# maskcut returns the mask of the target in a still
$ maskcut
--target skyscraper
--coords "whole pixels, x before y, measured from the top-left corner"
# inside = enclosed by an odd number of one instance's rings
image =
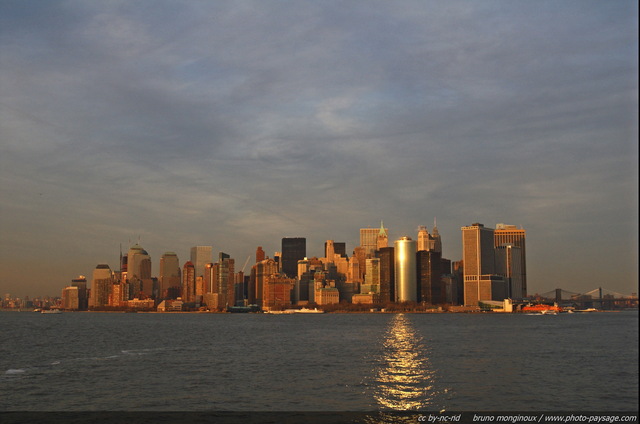
[[[514,297],[526,297],[527,293],[526,260],[526,231],[523,229],[519,229],[514,225],[510,225],[498,223],[494,232],[494,245],[496,248],[505,244],[511,244],[516,247],[518,247],[520,256],[518,259],[520,262],[519,268],[521,274],[519,278],[521,280],[522,290],[522,296],[513,294]],[[514,249],[513,251],[514,255],[516,252]]]
[[[143,286],[151,281],[151,259],[146,250],[142,248],[138,243],[129,248],[127,256],[127,282],[129,285],[129,293],[122,296],[128,299],[132,299],[139,296],[143,291]]]
[[[72,280],[71,285],[73,287],[78,287],[78,310],[87,310],[88,306],[87,285],[87,280],[85,276],[80,275],[78,278]]]
[[[479,223],[475,223],[470,226],[462,227],[462,237],[464,272],[464,305],[469,306],[477,306],[480,300],[502,300],[506,294],[504,278],[497,275],[495,267],[494,230]]]
[[[348,257],[346,253],[346,243],[344,242],[334,242],[334,253],[339,255],[342,257],[346,258]]]
[[[297,267],[298,261],[304,259],[306,256],[306,238],[300,237],[289,237],[285,238],[282,238],[282,272],[288,277],[293,278],[297,278]]]
[[[190,251],[190,260],[194,266],[194,272],[196,277],[204,275],[205,269],[205,264],[213,262],[213,250],[212,246],[193,246]]]
[[[183,302],[195,302],[195,269],[194,265],[191,261],[187,261],[183,266],[182,279],[182,286],[181,295]]]
[[[430,243],[432,240],[430,235],[426,226],[418,226],[418,230],[417,251],[428,251],[432,250],[432,244]]]
[[[434,250],[422,250],[417,252],[416,258],[417,258],[419,301],[429,304],[439,304],[446,303],[446,289],[442,280],[443,273],[441,268],[442,262],[441,253]]]
[[[394,242],[395,252],[395,270],[396,302],[417,301],[417,272],[416,259],[417,243],[409,237],[405,236]]]
[[[364,284],[362,284],[360,292],[363,293],[380,293],[380,258],[367,258],[365,268],[365,280]]]
[[[98,264],[93,272],[93,278],[91,292],[92,306],[95,308],[109,305],[109,296],[111,293],[111,287],[113,282],[111,268],[106,264]]]
[[[79,305],[79,295],[77,286],[66,286],[62,291],[62,309],[69,310],[79,310],[80,306]]]
[[[141,280],[151,278],[150,257],[147,251],[138,244],[136,244],[130,248],[127,257],[127,271],[129,280],[136,279]]]
[[[442,243],[438,228],[437,227],[436,220],[434,217],[434,225],[432,233],[432,237],[434,241],[433,249],[434,251],[442,253]]]
[[[327,240],[325,243],[325,258],[326,258],[328,262],[332,262],[334,259],[335,254],[334,241],[332,240]]]
[[[496,272],[500,275],[504,276],[506,281],[507,297],[514,299],[519,299],[526,296],[523,287],[522,277],[523,273],[521,269],[522,263],[522,259],[521,248],[510,243],[505,243],[496,247]]]
[[[388,229],[384,228],[382,221],[380,228],[360,228],[360,247],[364,249],[365,258],[368,257],[374,257],[374,252],[382,247],[387,247],[388,241]],[[360,265],[364,268],[364,262]]]
[[[258,246],[256,250],[255,261],[255,263],[257,263],[265,259],[265,252],[262,247],[263,246]]]
[[[218,301],[218,307],[235,306],[235,262],[227,253],[219,252],[218,271],[217,289],[214,291],[219,294]]]
[[[438,230],[434,220],[434,225],[432,233],[430,235],[426,226],[418,226],[418,240],[417,247],[418,251],[431,251],[442,252],[442,246],[441,237]]]
[[[159,275],[160,291],[160,297],[165,298],[170,287],[180,287],[181,281],[181,275],[178,256],[173,252],[165,252],[160,259],[160,271]]]
[[[264,291],[264,283],[266,278],[272,275],[279,273],[279,264],[273,259],[266,259],[252,266],[250,282],[250,302],[262,306]],[[296,267],[297,269],[297,262]]]
[[[376,250],[380,250],[382,248],[388,247],[388,234],[387,229],[385,229],[382,221],[381,220],[381,225],[377,236],[376,245]]]
[[[375,253],[380,260],[380,299],[382,303],[386,303],[395,301],[395,262],[394,247],[388,247],[380,249]]]

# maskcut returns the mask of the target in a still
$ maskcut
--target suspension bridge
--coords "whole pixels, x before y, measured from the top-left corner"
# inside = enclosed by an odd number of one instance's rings
[[[623,294],[600,287],[584,293],[578,293],[565,290],[560,288],[536,295],[539,300],[546,301],[552,301],[564,305],[572,304],[572,305],[584,308],[611,309],[634,308],[638,308],[638,297],[637,293],[627,294]]]

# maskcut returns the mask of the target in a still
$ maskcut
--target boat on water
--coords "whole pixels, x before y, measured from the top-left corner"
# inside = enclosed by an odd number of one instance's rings
[[[561,312],[563,312],[563,309],[557,305],[539,304],[534,304],[530,305],[527,305],[522,308],[522,312],[532,314],[552,315],[556,315]]]
[[[60,314],[63,312],[59,309],[49,309],[47,310],[41,310],[41,313],[44,314]]]
[[[298,313],[307,314],[318,314],[325,313],[325,311],[317,308],[312,309],[306,308],[303,308],[299,309],[293,309],[279,310],[275,310],[265,311],[265,313],[272,314],[300,314]]]
[[[318,314],[325,313],[325,311],[317,308],[312,309],[306,308],[302,308],[298,310],[295,310],[295,313]]]
[[[586,308],[588,309],[574,310],[574,312],[579,313],[585,313],[598,312],[598,309],[594,308]]]
[[[231,313],[242,313],[259,312],[260,308],[256,305],[249,305],[247,306],[231,306],[227,307],[227,311]]]

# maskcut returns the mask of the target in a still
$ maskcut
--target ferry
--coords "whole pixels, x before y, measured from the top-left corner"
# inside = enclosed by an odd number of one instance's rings
[[[598,309],[594,308],[586,308],[588,309],[584,309],[578,310],[579,309],[574,310],[574,312],[579,313],[583,313],[598,312]]]
[[[275,310],[265,311],[265,313],[272,314],[296,314],[300,313],[305,314],[318,314],[325,313],[325,311],[317,308],[311,309],[306,308],[303,308],[299,309],[293,309],[279,310]]]
[[[562,308],[556,305],[538,304],[533,305],[528,305],[523,307],[522,310],[523,313],[544,314],[554,315],[564,311]]]
[[[301,308],[303,309],[295,310],[295,313],[305,313],[310,314],[308,313],[314,314],[318,314],[325,313],[325,311],[317,308],[311,309],[305,308]]]
[[[243,313],[258,312],[260,308],[256,305],[250,305],[248,306],[231,306],[227,307],[227,311],[231,313]]]
[[[293,313],[292,310],[266,310],[268,311],[264,311],[264,313],[269,314],[291,314]]]
[[[63,312],[59,309],[52,309],[44,310],[44,309],[40,311],[42,312],[40,313],[45,314],[60,314]]]

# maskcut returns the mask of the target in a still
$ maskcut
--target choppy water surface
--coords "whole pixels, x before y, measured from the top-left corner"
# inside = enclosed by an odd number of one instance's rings
[[[0,410],[63,411],[75,410],[166,411],[280,411],[475,410],[638,411],[638,313],[632,312],[560,315],[556,316],[435,314],[325,314],[321,315],[65,313],[57,316],[22,312],[0,312]]]

